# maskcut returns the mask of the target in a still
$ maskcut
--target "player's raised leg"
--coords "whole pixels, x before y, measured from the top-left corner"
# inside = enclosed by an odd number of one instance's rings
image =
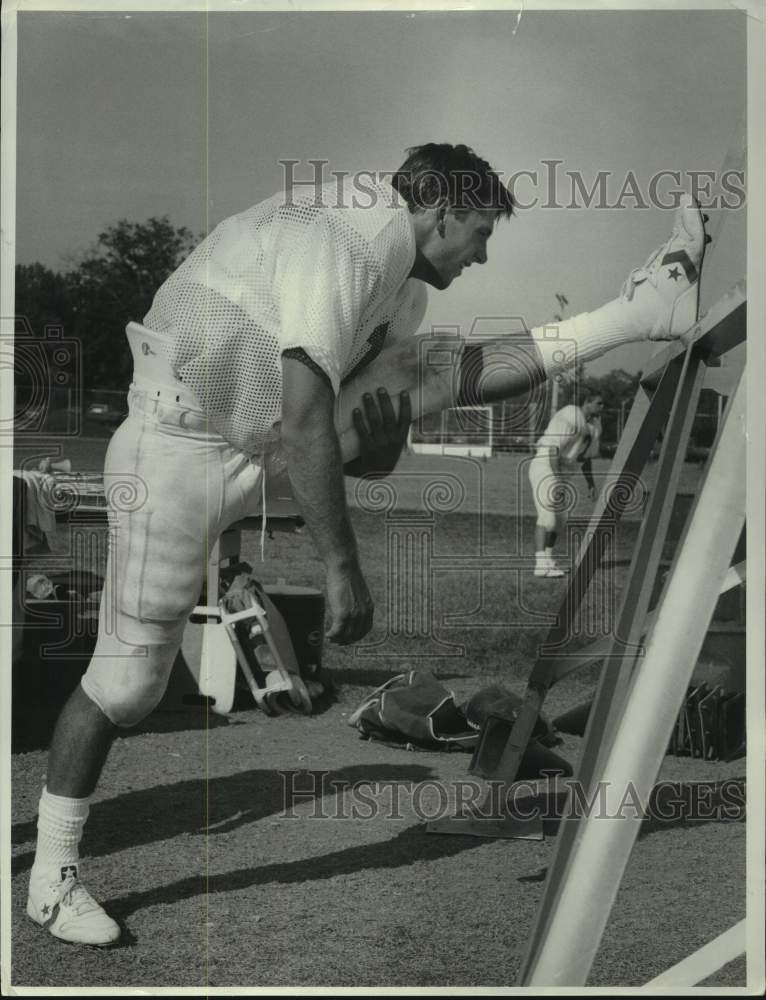
[[[438,351],[426,349],[438,343],[432,335],[421,335],[383,350],[376,360],[341,389],[336,419],[344,460],[354,459],[359,449],[352,414],[365,392],[373,392],[382,384],[393,398],[403,389],[410,391],[413,418],[461,404],[480,405],[521,394],[555,374],[592,360],[625,343],[681,338],[697,320],[699,304],[699,282],[706,241],[704,217],[695,201],[688,195],[679,204],[671,237],[648,257],[643,266],[632,271],[617,298],[598,309],[555,324],[531,329],[527,337],[511,337],[488,342],[471,351],[463,347],[458,364],[446,367]]]

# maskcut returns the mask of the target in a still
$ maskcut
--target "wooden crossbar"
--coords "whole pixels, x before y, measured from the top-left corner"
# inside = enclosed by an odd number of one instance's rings
[[[665,972],[649,981],[644,985],[657,994],[663,990],[690,987],[701,982],[746,951],[746,920],[742,920],[725,932]]]

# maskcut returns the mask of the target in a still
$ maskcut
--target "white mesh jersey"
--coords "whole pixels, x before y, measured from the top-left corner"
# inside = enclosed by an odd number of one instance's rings
[[[559,456],[561,463],[566,466],[574,467],[590,435],[590,428],[581,409],[574,405],[566,405],[555,413],[537,444],[537,455]]]
[[[366,187],[362,204],[357,190],[332,184],[288,197],[281,193],[221,222],[161,286],[143,323],[152,330],[169,336],[168,359],[177,377],[196,393],[216,430],[248,455],[270,450],[277,439],[282,400],[281,352],[299,346],[325,371],[337,396],[341,383],[372,360],[385,343],[415,334],[426,308],[425,285],[408,277],[415,258],[415,237],[410,213],[389,183]]]

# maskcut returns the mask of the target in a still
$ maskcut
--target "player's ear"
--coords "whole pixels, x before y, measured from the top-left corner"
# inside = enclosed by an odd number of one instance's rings
[[[445,203],[438,206],[436,210],[437,231],[442,238],[444,238],[446,233],[446,215],[449,207]]]

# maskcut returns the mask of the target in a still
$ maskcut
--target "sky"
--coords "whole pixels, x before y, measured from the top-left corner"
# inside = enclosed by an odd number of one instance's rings
[[[746,15],[739,11],[526,11],[517,22],[516,11],[404,12],[279,12],[252,9],[226,13],[21,12],[18,21],[16,261],[65,268],[96,242],[99,232],[121,217],[137,222],[161,214],[199,234],[283,187],[285,159],[299,160],[294,176],[311,178],[310,159],[326,159],[329,171],[394,170],[409,146],[428,141],[466,142],[507,177],[519,174],[515,190],[524,205],[511,222],[500,222],[490,242],[488,265],[470,269],[445,292],[432,291],[423,329],[456,325],[467,334],[477,319],[492,332],[544,323],[557,312],[556,292],[568,297],[567,315],[594,308],[617,295],[626,275],[668,237],[673,211],[650,203],[651,180],[661,171],[680,171],[681,188],[692,184],[691,171],[742,170],[746,84]],[[709,211],[715,240],[703,274],[703,307],[746,274],[745,209],[736,190],[726,196],[732,208]],[[614,351],[588,368],[596,375],[615,367],[641,368],[653,348],[641,345]],[[606,170],[606,205],[573,205],[569,172],[581,174],[588,190]],[[645,207],[629,196],[614,207],[631,170]],[[667,205],[677,182],[666,174],[656,189]],[[724,194],[717,180],[703,200]],[[554,159],[556,183],[549,192]]]

